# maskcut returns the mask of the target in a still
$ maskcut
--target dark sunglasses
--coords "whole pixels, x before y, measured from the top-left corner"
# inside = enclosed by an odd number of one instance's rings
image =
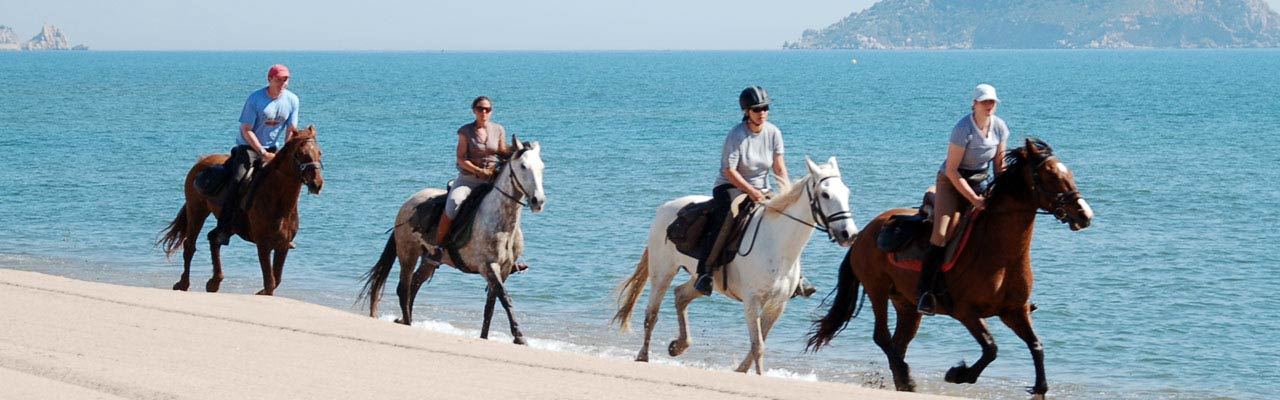
[[[289,80],[289,76],[277,76],[273,78],[280,81],[287,81]]]
[[[474,109],[473,110],[480,112],[486,113],[490,113],[494,110],[493,109],[492,107],[486,107],[476,106],[472,108]]]
[[[754,107],[750,108],[751,113],[752,112],[760,113],[762,112],[766,112],[770,109],[768,105],[764,105],[766,106]]]

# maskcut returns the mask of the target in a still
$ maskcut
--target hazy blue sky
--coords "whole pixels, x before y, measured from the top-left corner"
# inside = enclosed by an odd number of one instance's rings
[[[32,37],[45,21],[60,27],[73,43],[101,50],[436,50],[684,49],[778,49],[784,41],[796,40],[804,29],[825,27],[854,11],[868,8],[876,0],[653,0],[649,1],[577,0],[364,0],[360,1],[248,0],[192,1],[150,0],[0,0],[0,24],[12,27],[20,40]],[[1280,0],[1266,0],[1274,9],[1280,6]]]

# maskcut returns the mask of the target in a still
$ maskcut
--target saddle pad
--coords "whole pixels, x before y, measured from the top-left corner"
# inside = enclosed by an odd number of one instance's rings
[[[700,249],[703,236],[707,229],[707,224],[710,218],[710,213],[714,210],[711,199],[706,201],[690,203],[678,210],[677,216],[668,226],[666,231],[667,237],[681,253],[696,258],[702,258],[707,249]]]
[[[483,198],[492,190],[493,186],[488,184],[477,186],[459,207],[458,213],[452,225],[452,230],[446,240],[451,248],[460,248],[465,246],[469,240],[476,213]],[[429,241],[434,241],[439,221],[442,216],[447,198],[447,194],[443,194],[428,199],[416,206],[414,213],[407,222],[415,232],[419,233]]]
[[[929,246],[929,230],[925,229],[914,239],[900,251],[888,253],[888,257],[891,265],[898,268],[910,270],[919,272],[922,268],[922,261]],[[966,246],[974,225],[980,213],[976,212],[970,212],[964,216],[956,230],[962,234],[953,236],[946,246],[944,261],[940,268],[941,272],[949,272],[955,265],[955,256]]]

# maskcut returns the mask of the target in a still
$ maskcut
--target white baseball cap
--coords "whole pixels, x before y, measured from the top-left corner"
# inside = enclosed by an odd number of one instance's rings
[[[995,100],[996,102],[1000,102],[997,96],[995,88],[988,84],[980,84],[974,89],[973,96],[973,100],[979,102],[989,100]]]

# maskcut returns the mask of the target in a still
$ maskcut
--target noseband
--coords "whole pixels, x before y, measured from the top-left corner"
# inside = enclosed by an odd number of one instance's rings
[[[805,221],[787,214],[784,210],[772,209],[782,215],[792,220],[814,228],[827,234],[829,241],[836,242],[838,240],[828,227],[831,223],[842,220],[852,218],[851,212],[847,211],[842,211],[828,215],[824,214],[820,203],[809,185],[805,185],[806,194],[809,198],[809,204],[813,223]],[[826,180],[839,177],[839,175],[833,175],[818,180],[813,186],[819,186]]]
[[[1082,197],[1077,190],[1071,190],[1063,192],[1051,192],[1047,190],[1041,182],[1041,177],[1039,171],[1048,161],[1056,159],[1056,156],[1049,156],[1039,162],[1036,166],[1032,168],[1032,184],[1033,190],[1037,195],[1050,200],[1051,205],[1048,210],[1054,215],[1056,219],[1063,223],[1070,223],[1072,218],[1067,214],[1066,206],[1079,201]]]
[[[297,157],[294,157],[296,167],[299,174],[299,179],[302,180],[302,175],[309,169],[313,169],[317,172],[322,171],[323,167],[322,161],[318,160],[310,162],[304,163],[299,162]],[[298,144],[299,147],[308,142],[317,143],[316,139],[306,139]]]

